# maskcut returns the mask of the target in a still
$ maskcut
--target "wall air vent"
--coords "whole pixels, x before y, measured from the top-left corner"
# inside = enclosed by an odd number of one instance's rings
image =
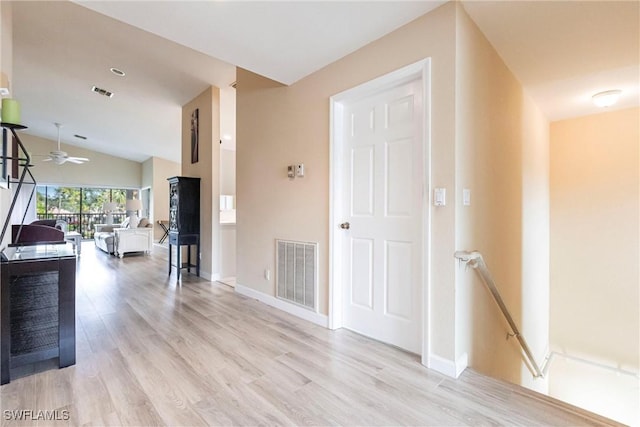
[[[276,292],[277,297],[302,306],[317,312],[317,265],[318,243],[299,242],[276,239],[276,281],[277,285]]]
[[[113,97],[114,93],[105,89],[100,88],[96,86],[93,86],[92,89],[93,92],[106,96],[110,98]]]

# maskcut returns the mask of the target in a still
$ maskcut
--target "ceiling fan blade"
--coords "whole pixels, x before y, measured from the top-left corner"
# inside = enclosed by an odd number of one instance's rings
[[[68,157],[64,159],[66,161],[77,164],[82,164],[87,161],[89,161],[89,159],[84,158],[72,157]]]
[[[46,162],[54,160],[50,157],[48,157],[44,159],[41,161]]]

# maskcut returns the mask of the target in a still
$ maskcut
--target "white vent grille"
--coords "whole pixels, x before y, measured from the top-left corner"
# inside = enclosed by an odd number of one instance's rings
[[[317,298],[316,294],[317,272],[317,243],[310,243],[280,240],[276,240],[276,271],[277,297],[297,304],[315,311]]]

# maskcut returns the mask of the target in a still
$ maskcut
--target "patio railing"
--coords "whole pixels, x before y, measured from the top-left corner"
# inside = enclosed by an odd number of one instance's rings
[[[61,213],[37,213],[37,219],[58,219],[67,222],[68,226],[68,231],[77,231],[82,235],[84,239],[92,239],[95,231],[95,224],[105,224],[107,215],[104,213]],[[126,213],[113,213],[112,216],[114,224],[118,224],[126,219]]]

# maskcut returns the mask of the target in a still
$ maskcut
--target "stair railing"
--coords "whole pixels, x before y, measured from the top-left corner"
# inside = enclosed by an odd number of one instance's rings
[[[477,251],[455,251],[455,257],[477,271],[496,302],[509,325],[512,332],[509,336],[514,336],[517,340],[526,358],[529,366],[535,378],[544,378],[543,370],[537,363],[526,340],[520,332],[497,289],[491,274],[486,265],[481,254]]]
[[[20,226],[16,236],[16,241],[18,240],[29,208],[33,200],[36,189],[36,181],[30,170],[32,166],[30,156],[16,132],[16,130],[26,129],[26,126],[8,123],[0,123],[0,125],[3,129],[3,146],[7,147],[5,143],[7,135],[6,129],[9,129],[18,147],[23,152],[24,158],[17,153],[10,157],[5,151],[0,155],[0,159],[5,166],[9,160],[17,162],[18,166],[23,168],[19,180],[14,180],[8,177],[8,184],[17,183],[7,215],[0,234],[0,245],[3,241],[6,233],[18,198],[20,194],[23,184],[29,184],[33,185],[25,211],[20,222]],[[28,174],[30,181],[26,180]]]

